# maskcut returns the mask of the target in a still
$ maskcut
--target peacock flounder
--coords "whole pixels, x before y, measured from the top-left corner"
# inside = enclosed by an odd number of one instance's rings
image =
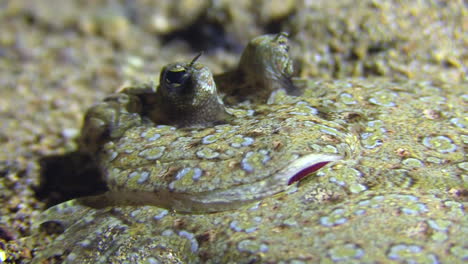
[[[217,93],[216,85],[210,72],[206,67],[196,62],[197,56],[192,62],[171,64],[164,68],[161,74],[159,87],[130,87],[119,94],[113,95],[88,111],[85,120],[81,141],[83,151],[94,151],[109,189],[105,196],[95,197],[96,201],[123,204],[150,204],[185,212],[212,212],[230,209],[240,204],[284,191],[288,185],[332,161],[338,160],[350,152],[348,144],[352,140],[344,127],[338,123],[319,117],[318,112],[307,99],[291,98],[290,104],[244,104],[231,108],[226,108]],[[263,36],[269,43],[262,42],[263,48],[259,52],[251,51],[252,44],[244,52],[260,57],[265,47],[276,45],[277,37]],[[286,67],[277,67],[290,72],[289,60],[285,59]],[[274,54],[266,53],[264,60],[275,58]],[[274,78],[270,70],[264,70],[270,74],[263,79]],[[285,56],[283,47],[278,53],[281,58]],[[259,86],[259,91],[266,86]]]
[[[103,195],[72,200],[49,209],[36,221],[38,226],[57,222],[65,231],[35,257],[35,263],[61,255],[66,263],[420,263],[460,263],[468,258],[466,239],[468,221],[465,213],[468,164],[466,158],[466,144],[468,140],[466,107],[468,96],[464,85],[446,87],[428,82],[405,81],[395,82],[384,78],[330,81],[305,80],[305,89],[253,86],[244,79],[252,93],[240,90],[225,82],[243,70],[238,69],[214,78],[221,92],[218,97],[210,71],[193,61],[170,65],[163,70],[158,88],[151,84],[133,87],[113,96],[89,110],[82,133],[81,150],[94,154],[102,169],[109,192]],[[164,90],[175,92],[174,102],[181,102],[186,94],[202,93],[208,105],[194,103],[196,111],[186,112],[194,118],[172,115],[188,104],[166,103]],[[277,48],[277,40],[285,38],[285,34],[260,36],[248,46],[245,55],[260,42],[262,49]],[[252,56],[257,66],[278,63],[269,56]],[[313,177],[304,177],[332,160]],[[210,114],[196,115],[207,108]],[[227,108],[219,98],[230,101]]]

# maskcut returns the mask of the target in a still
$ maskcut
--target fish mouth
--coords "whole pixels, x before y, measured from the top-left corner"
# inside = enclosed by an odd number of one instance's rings
[[[286,186],[294,183],[299,181],[309,175],[317,171],[329,163],[340,160],[344,157],[341,156],[328,154],[308,154],[297,159],[290,164],[274,176],[282,182],[287,182]]]
[[[279,171],[261,180],[251,183],[239,185],[231,188],[195,193],[185,193],[173,192],[169,190],[161,190],[149,192],[133,191],[126,191],[110,192],[106,193],[102,196],[86,197],[82,202],[93,207],[100,207],[109,206],[109,204],[132,205],[154,205],[186,213],[211,213],[236,209],[237,208],[248,203],[268,197],[284,191],[293,183],[297,182],[320,169],[329,163],[344,159],[340,155],[314,153],[302,156],[296,159]]]
[[[329,163],[341,160],[343,156],[332,154],[315,153],[302,156],[296,159],[282,169],[270,176],[259,181],[252,183],[240,185],[235,187],[221,190],[216,190],[191,196],[189,200],[195,211],[203,211],[207,210],[212,212],[230,210],[238,207],[246,203],[261,199],[285,191],[289,185],[299,181],[317,171]]]

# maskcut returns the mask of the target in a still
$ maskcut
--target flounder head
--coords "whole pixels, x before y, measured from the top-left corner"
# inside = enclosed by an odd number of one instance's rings
[[[150,118],[154,123],[159,124],[175,125],[181,127],[202,125],[204,126],[223,122],[229,116],[225,110],[224,105],[217,93],[216,85],[213,79],[213,75],[209,69],[196,61],[201,53],[189,63],[178,63],[170,64],[161,71],[160,78],[160,84],[155,94],[147,96],[154,99],[154,102],[148,101],[148,98],[143,98],[148,114]]]

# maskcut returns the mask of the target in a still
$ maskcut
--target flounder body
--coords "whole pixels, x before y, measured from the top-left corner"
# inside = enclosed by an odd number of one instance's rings
[[[83,128],[81,149],[92,153],[101,167],[109,192],[104,195],[87,199],[88,203],[102,206],[113,204],[150,204],[185,212],[213,212],[231,209],[242,204],[284,191],[288,185],[315,171],[329,162],[338,160],[350,153],[348,144],[352,139],[343,126],[320,117],[316,108],[312,107],[307,99],[291,97],[287,105],[271,102],[267,104],[240,104],[233,108],[226,108],[217,93],[217,88],[212,75],[206,67],[196,62],[198,55],[192,62],[170,64],[162,70],[159,87],[145,86],[128,88],[119,94],[113,95],[88,111]],[[273,93],[267,82],[277,82],[278,76],[289,78],[280,72],[292,73],[291,62],[283,46],[287,44],[284,34],[268,35],[255,38],[247,48],[239,67],[248,73],[254,68],[245,59],[245,53],[261,61],[271,61],[275,68],[274,72],[267,63],[259,67],[268,67],[263,71],[257,70],[264,83],[249,87],[251,95],[260,92]],[[323,129],[327,124],[332,132]]]
[[[315,171],[314,167],[338,160],[350,152],[350,146],[346,143],[351,143],[353,139],[340,124],[325,120],[317,116],[318,111],[307,102],[298,98],[290,105],[261,105],[230,110],[235,118],[231,122],[206,128],[180,128],[164,125],[139,126],[127,130],[120,139],[106,143],[99,155],[112,200],[119,200],[118,203],[131,203],[152,204],[179,211],[189,212],[194,211],[201,212],[220,211],[230,209],[239,204],[268,196],[285,190],[288,185],[302,177],[301,173],[308,170]]]
[[[275,90],[274,94],[253,103],[245,102],[225,107],[217,100],[223,115],[213,115],[208,126],[175,122],[170,124],[158,123],[147,112],[148,93],[154,88],[146,86],[126,92],[124,97],[133,99],[99,106],[91,111],[83,132],[83,149],[96,154],[110,191],[106,195],[72,200],[49,209],[36,222],[43,227],[50,223],[59,223],[65,230],[33,260],[37,262],[61,255],[67,263],[363,263],[387,262],[408,263],[459,263],[466,259],[466,236],[468,224],[463,194],[466,190],[467,169],[466,152],[467,132],[465,108],[451,106],[468,104],[468,96],[463,86],[451,86],[451,90],[428,83],[377,79],[328,82],[309,81],[299,97],[285,89]],[[234,102],[241,102],[247,98],[225,93]],[[330,161],[334,161],[312,176],[304,177]],[[175,76],[170,83],[181,84]],[[193,62],[181,66],[190,68]],[[175,67],[176,72],[187,70]]]

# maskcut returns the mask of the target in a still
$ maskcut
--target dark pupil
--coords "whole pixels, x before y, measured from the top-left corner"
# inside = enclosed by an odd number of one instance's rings
[[[168,71],[166,74],[166,81],[169,83],[174,83],[181,84],[186,80],[187,76],[187,72],[184,70],[180,71]]]

